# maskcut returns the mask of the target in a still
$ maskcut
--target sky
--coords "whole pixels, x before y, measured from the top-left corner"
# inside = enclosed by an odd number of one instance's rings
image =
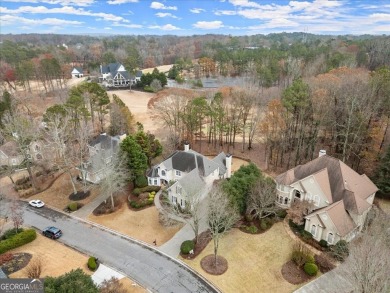
[[[163,0],[156,1],[141,0],[0,0],[0,34],[43,33],[72,34],[153,35],[198,35],[209,34],[244,35],[264,34],[284,32],[304,32],[316,34],[328,34],[337,35],[352,34],[356,35],[365,34],[390,34],[390,0],[312,0],[300,1],[266,0]]]

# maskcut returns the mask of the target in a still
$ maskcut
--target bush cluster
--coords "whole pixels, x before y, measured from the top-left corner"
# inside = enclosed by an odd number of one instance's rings
[[[141,202],[130,200],[130,202],[129,203],[131,207],[135,209],[139,209],[149,205],[153,204],[154,200],[146,199],[147,200],[139,201]]]
[[[91,271],[95,271],[96,270],[98,266],[97,263],[97,259],[94,257],[90,257],[88,260],[88,264],[87,262],[88,267]]]
[[[0,254],[1,254],[14,248],[19,247],[27,243],[32,242],[35,238],[36,240],[36,231],[33,229],[28,229],[11,237],[4,240],[0,241]]]
[[[326,240],[322,239],[319,241],[319,245],[324,248],[327,248],[328,246],[328,242]]]
[[[280,219],[284,219],[287,215],[287,211],[283,209],[279,210],[276,212],[277,217],[282,218]]]
[[[135,182],[134,182],[136,187],[141,188],[146,187],[148,184],[147,178],[143,175],[139,176],[137,176],[135,180]]]
[[[0,240],[4,240],[12,237],[19,233],[23,232],[25,230],[22,228],[17,228],[19,229],[14,228],[6,230],[0,238]]]
[[[307,262],[306,264],[305,262],[304,269],[305,273],[306,273],[310,276],[315,276],[317,274],[318,270],[318,268],[316,264],[315,263],[311,263]]]
[[[189,254],[191,250],[193,250],[195,246],[195,244],[193,240],[188,240],[184,241],[181,245],[180,250],[182,254]]]
[[[291,255],[291,259],[298,267],[302,267],[305,263],[315,262],[311,252],[304,244],[300,242],[296,242],[293,246],[293,247]]]
[[[78,205],[77,202],[71,202],[68,206],[69,210],[72,211],[76,211],[78,209]]]
[[[265,219],[261,219],[260,223],[260,227],[263,231],[268,229],[268,228],[272,227],[273,223],[273,220],[270,218],[263,218]]]
[[[256,226],[253,225],[245,227],[245,229],[248,233],[255,234],[258,232],[258,228]]]
[[[319,268],[322,273],[325,273],[335,268],[335,266],[332,262],[329,257],[324,254],[320,254],[322,255],[317,255],[315,256],[315,260]]]
[[[142,193],[145,192],[158,192],[160,190],[160,186],[146,186],[142,188],[135,188],[132,193],[137,196]]]
[[[348,243],[344,240],[339,240],[335,245],[330,247],[331,254],[335,259],[339,261],[343,261],[348,257],[349,253]]]

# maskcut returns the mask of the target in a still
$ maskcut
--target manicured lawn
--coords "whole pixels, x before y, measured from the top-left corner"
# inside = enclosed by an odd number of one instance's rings
[[[170,239],[181,229],[182,225],[178,225],[173,227],[164,227],[159,222],[158,212],[155,206],[149,207],[139,211],[133,211],[128,208],[126,203],[117,211],[113,213],[105,215],[95,216],[91,214],[88,218],[89,220],[105,226],[132,237],[143,241],[152,244],[156,239],[158,247]]]
[[[265,233],[256,235],[247,234],[242,232],[235,228],[220,240],[219,254],[225,257],[228,261],[228,268],[227,272],[220,276],[216,276],[208,274],[200,267],[200,260],[205,256],[213,253],[213,242],[211,241],[203,252],[194,260],[182,260],[219,287],[224,292],[282,292],[280,293],[292,292],[300,286],[298,285],[293,285],[284,280],[281,274],[282,265],[289,260],[291,248],[293,242],[285,231],[282,223],[278,223]]]
[[[71,201],[69,198],[69,196],[73,191],[69,176],[68,174],[62,174],[53,184],[50,188],[42,192],[27,198],[28,201],[32,199],[39,199],[45,202],[47,205],[55,207],[62,210],[67,207],[67,206]],[[86,204],[93,200],[98,194],[98,190],[97,186],[91,186],[92,188],[90,190],[91,194],[86,198],[77,202],[84,204]],[[82,187],[80,183],[77,183],[77,189],[82,192]]]

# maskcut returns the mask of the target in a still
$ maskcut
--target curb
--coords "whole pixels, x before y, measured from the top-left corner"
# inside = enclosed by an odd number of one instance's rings
[[[120,237],[125,239],[135,244],[137,244],[145,248],[153,251],[164,257],[169,260],[174,262],[187,271],[192,274],[203,282],[207,286],[213,291],[208,292],[216,292],[220,293],[223,291],[216,286],[216,285],[194,270],[186,264],[180,260],[173,258],[167,254],[159,250],[150,244],[140,240],[136,239],[104,226],[91,221],[74,216],[54,207],[46,205],[47,207],[69,217],[80,221],[108,232],[114,235],[120,236]],[[127,276],[127,274],[119,270],[115,269],[117,271]],[[144,284],[140,284],[141,286],[145,288]]]

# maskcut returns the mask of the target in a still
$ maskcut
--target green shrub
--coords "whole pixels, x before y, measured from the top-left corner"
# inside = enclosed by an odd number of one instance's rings
[[[147,178],[143,175],[139,176],[137,176],[134,183],[135,183],[136,187],[141,188],[146,187],[148,184]]]
[[[293,246],[291,256],[291,260],[299,267],[303,266],[306,263],[311,260],[312,260],[312,254],[310,250],[302,243],[297,241]]]
[[[0,241],[0,254],[17,247],[19,247],[27,243],[32,242],[35,238],[36,240],[36,231],[33,229],[28,229],[11,237],[7,239]]]
[[[313,235],[309,232],[305,230],[302,230],[301,233],[301,235],[304,240],[308,240],[313,238]]]
[[[287,211],[283,209],[279,210],[276,212],[276,214],[279,218],[284,219],[287,215]]]
[[[319,245],[324,248],[327,248],[328,246],[328,244],[326,240],[322,239],[319,241]]]
[[[252,225],[250,226],[248,226],[245,228],[247,232],[251,233],[252,234],[256,234],[258,232],[258,228],[256,226]]]
[[[313,255],[307,255],[306,258],[306,263],[315,263],[315,259]]]
[[[76,211],[78,209],[78,205],[77,202],[71,202],[68,206],[69,210],[74,211]]]
[[[154,92],[152,88],[149,86],[145,86],[144,89],[144,91],[153,93]]]
[[[4,240],[10,238],[19,233],[23,232],[25,230],[22,228],[17,228],[19,229],[13,228],[11,229],[9,229],[4,232],[0,239],[0,240]]]
[[[348,243],[344,240],[340,240],[333,246],[331,246],[330,251],[331,249],[331,254],[336,260],[340,261],[344,261],[349,254],[349,252]]]
[[[268,228],[267,223],[266,221],[262,220],[260,222],[260,227],[262,230],[266,230]]]
[[[157,192],[162,188],[159,186],[146,186],[142,188],[141,187],[141,192]]]
[[[304,265],[304,269],[305,273],[309,275],[310,276],[315,276],[317,274],[318,270],[318,268],[316,264],[312,263],[307,263]]]
[[[153,204],[154,200],[153,198],[149,198],[148,200],[148,204]]]
[[[141,194],[141,189],[140,188],[136,188],[133,190],[133,194],[137,196]]]
[[[95,271],[97,268],[97,259],[94,257],[90,257],[88,260],[88,264],[87,262],[88,267],[91,271]]]
[[[189,254],[190,251],[194,249],[195,245],[195,243],[191,240],[188,240],[184,241],[181,245],[180,250],[182,254]]]

